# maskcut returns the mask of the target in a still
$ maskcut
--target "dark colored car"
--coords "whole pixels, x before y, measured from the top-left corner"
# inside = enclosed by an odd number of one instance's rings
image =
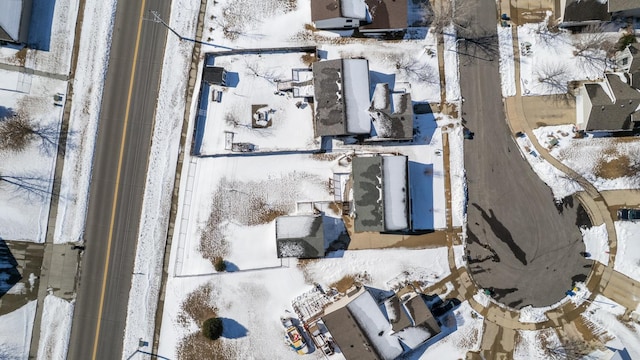
[[[443,315],[456,307],[462,303],[457,298],[453,298],[447,300],[436,306],[432,309],[432,313],[434,317],[438,317]]]
[[[631,221],[640,220],[640,209],[619,209],[617,213],[618,215],[618,219],[620,220],[627,221]]]

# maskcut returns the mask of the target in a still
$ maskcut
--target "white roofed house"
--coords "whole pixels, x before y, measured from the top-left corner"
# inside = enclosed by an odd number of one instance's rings
[[[26,44],[28,40],[29,29],[31,16],[32,0],[2,0],[0,3],[0,44],[4,42],[20,44]]]
[[[353,158],[352,164],[353,180],[354,228],[355,232],[388,232],[407,231],[411,228],[410,209],[410,200],[408,176],[408,158],[404,156],[383,156],[357,157]]]
[[[311,16],[316,28],[321,29],[351,29],[358,28],[362,22],[366,24],[368,16],[368,12],[366,4],[364,0],[311,0]]]
[[[369,136],[371,132],[371,118],[368,112],[370,106],[369,85],[369,74],[368,61],[364,59],[337,59],[313,63],[313,77],[315,110],[314,125],[316,136],[331,136],[364,135]]]

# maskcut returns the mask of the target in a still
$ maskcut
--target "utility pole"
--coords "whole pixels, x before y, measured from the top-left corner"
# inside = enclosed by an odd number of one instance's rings
[[[181,41],[184,40],[189,41],[200,44],[221,48],[229,50],[235,50],[232,48],[215,44],[209,43],[194,39],[185,37],[181,35],[167,24],[160,16],[158,12],[154,10],[150,10],[150,12],[154,17],[153,22],[160,23],[179,38]]]

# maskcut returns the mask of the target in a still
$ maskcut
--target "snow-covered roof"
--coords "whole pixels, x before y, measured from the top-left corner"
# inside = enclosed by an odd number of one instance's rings
[[[374,156],[372,157],[354,157],[352,167],[354,183],[353,190],[355,213],[354,227],[356,232],[371,231],[377,232],[405,230],[409,228],[409,222],[408,201],[409,195],[407,179],[407,156]]]
[[[377,83],[374,90],[372,104],[369,110],[375,132],[375,137],[366,140],[376,141],[392,139],[395,140],[409,140],[413,138],[413,108],[410,93],[390,93],[389,85],[385,83]]]
[[[342,16],[348,18],[352,18],[364,20],[367,16],[367,6],[364,0],[340,0],[340,8]]]
[[[30,0],[2,0],[2,11],[0,11],[0,40],[15,42],[19,42],[26,41],[24,34],[20,33],[24,26],[24,22],[29,20],[30,4]]]
[[[354,134],[370,134],[371,128],[371,121],[368,111],[370,104],[368,63],[367,59],[336,59],[313,63],[315,110],[315,128],[317,136],[334,136]]]
[[[312,21],[325,20],[339,18],[341,17],[362,20],[366,20],[368,13],[366,5],[364,0],[311,0],[311,15]]]

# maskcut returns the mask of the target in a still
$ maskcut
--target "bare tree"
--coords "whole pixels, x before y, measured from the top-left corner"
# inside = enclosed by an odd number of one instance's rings
[[[454,26],[458,32],[467,30],[472,21],[471,2],[464,0],[440,0],[431,6],[425,5],[423,10],[426,14],[428,22],[435,31],[437,33],[443,33],[444,29],[450,24]]]
[[[39,141],[39,147],[43,153],[50,155],[58,151],[64,153],[63,147],[58,146],[59,137],[61,132],[58,123],[36,124],[32,121],[23,113],[17,113],[0,121],[0,150],[6,150],[16,152],[23,151],[33,141]]]
[[[33,175],[12,175],[0,174],[0,185],[4,184],[8,186],[18,193],[19,193],[29,199],[35,198],[41,200],[45,199],[52,194],[51,189],[51,181],[43,176]]]
[[[438,71],[425,62],[420,62],[419,59],[406,56],[400,56],[395,59],[395,66],[397,70],[408,78],[415,81],[424,82],[431,84],[439,84],[440,80]]]
[[[568,89],[568,83],[572,80],[566,66],[562,63],[547,63],[537,70],[535,74],[535,79],[548,91],[555,93],[567,93]]]
[[[572,338],[567,338],[562,341],[562,344],[547,349],[547,352],[551,359],[573,359],[594,360],[598,358],[593,352],[597,350],[600,350],[604,347],[595,343],[588,343],[582,339]]]

